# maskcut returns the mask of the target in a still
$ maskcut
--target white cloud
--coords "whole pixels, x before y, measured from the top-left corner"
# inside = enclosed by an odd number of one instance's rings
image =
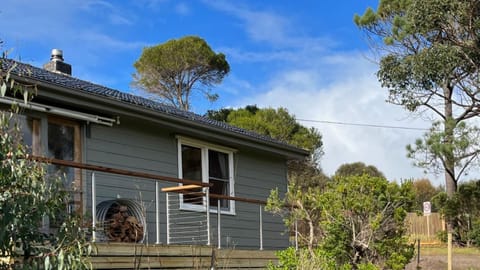
[[[265,91],[258,95],[245,98],[239,102],[238,106],[243,106],[249,104],[256,104],[260,106],[285,107],[299,119],[306,119],[350,123],[364,123],[384,125],[429,128],[429,123],[409,117],[403,109],[385,102],[387,91],[381,88],[374,74],[376,66],[371,63],[359,54],[338,54],[317,59],[314,68],[304,69],[293,67],[278,74],[262,87]],[[424,177],[422,169],[414,168],[406,157],[405,146],[422,135],[422,131],[365,127],[307,122],[301,122],[307,126],[314,126],[322,133],[324,145],[325,155],[320,163],[327,174],[333,174],[341,164],[360,161],[373,165],[385,173],[388,178],[392,180]],[[433,180],[434,176],[428,176]]]

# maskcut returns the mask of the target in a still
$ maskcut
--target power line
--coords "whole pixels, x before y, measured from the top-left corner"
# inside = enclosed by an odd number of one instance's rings
[[[359,126],[363,127],[380,128],[398,129],[409,130],[417,130],[426,131],[430,129],[422,128],[409,127],[401,126],[379,125],[375,124],[353,123],[345,122],[330,121],[320,120],[302,119],[298,119],[298,118],[295,120],[306,122],[311,122],[329,124],[343,125],[350,126]]]

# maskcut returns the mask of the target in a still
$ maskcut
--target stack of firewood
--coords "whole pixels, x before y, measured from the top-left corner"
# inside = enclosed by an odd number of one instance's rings
[[[142,224],[140,224],[136,217],[133,216],[128,213],[128,207],[124,205],[114,205],[109,210],[109,219],[107,219],[106,234],[110,241],[121,242],[138,242],[142,240],[144,235],[144,228]]]

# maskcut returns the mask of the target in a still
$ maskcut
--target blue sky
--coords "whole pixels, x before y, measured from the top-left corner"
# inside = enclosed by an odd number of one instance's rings
[[[51,48],[63,49],[65,61],[73,65],[73,76],[123,91],[139,94],[130,85],[134,71],[133,64],[140,55],[143,47],[150,46],[187,35],[196,35],[205,39],[215,51],[224,53],[231,67],[231,72],[221,85],[214,89],[221,97],[216,103],[193,101],[193,111],[202,114],[207,110],[256,104],[260,107],[285,107],[299,119],[428,128],[428,123],[407,113],[400,108],[384,102],[387,91],[381,88],[375,76],[376,66],[373,56],[363,36],[353,23],[353,14],[362,12],[369,6],[375,7],[378,2],[373,0],[241,1],[208,1],[138,0],[134,1],[74,0],[2,0],[0,11],[1,29],[0,38],[5,41],[4,48],[10,50],[10,57],[38,66],[48,62]],[[411,161],[406,158],[405,145],[422,136],[422,131],[372,128],[309,122],[301,122],[307,126],[315,126],[323,135],[325,147],[321,165],[327,174],[332,174],[343,163],[361,161],[378,167],[391,180],[425,177],[422,170],[411,166]],[[441,180],[432,175],[426,175],[439,185]]]

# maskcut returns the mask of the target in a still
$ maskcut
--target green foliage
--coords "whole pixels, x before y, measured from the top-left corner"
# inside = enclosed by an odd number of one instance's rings
[[[291,270],[295,269],[310,270],[325,269],[346,270],[350,270],[353,268],[349,265],[337,266],[323,251],[319,249],[315,250],[315,256],[312,257],[307,249],[303,248],[296,250],[292,247],[287,248],[287,249],[275,252],[278,259],[278,264],[270,263],[267,267],[267,269],[272,270]]]
[[[478,158],[479,147],[478,143],[478,129],[472,126],[466,126],[466,121],[479,115],[480,98],[478,94],[480,87],[478,83],[480,55],[478,36],[480,29],[480,11],[477,0],[425,0],[421,1],[405,0],[380,0],[377,10],[367,9],[363,15],[355,15],[354,21],[359,28],[364,31],[381,56],[379,69],[377,75],[383,87],[387,88],[389,92],[388,102],[402,106],[407,110],[431,117],[435,115],[438,121],[433,125],[432,130],[414,145],[407,148],[409,157],[415,159],[415,165],[425,168],[445,172],[446,193],[451,196],[456,192],[458,180]]]
[[[211,93],[211,87],[221,83],[223,79],[229,72],[230,68],[224,54],[220,53],[215,53],[203,39],[195,36],[186,36],[182,38],[169,40],[165,43],[150,47],[144,48],[141,57],[133,64],[137,71],[134,75],[134,85],[145,91],[159,96],[161,100],[167,102],[180,109],[189,110],[190,106],[190,98],[192,91],[197,90],[204,94],[208,100],[214,101],[218,98],[217,94]]]
[[[402,184],[390,183],[383,177],[374,177],[364,174],[351,176],[334,177],[323,190],[316,188],[310,188],[306,192],[291,184],[284,200],[280,200],[278,192],[273,191],[268,201],[267,209],[275,213],[283,214],[287,227],[297,222],[303,226],[308,227],[307,234],[300,235],[300,244],[309,251],[303,260],[313,260],[320,261],[325,269],[372,269],[403,269],[413,256],[413,246],[408,243],[404,221],[407,213],[413,205],[414,195],[411,182],[406,182]],[[289,257],[290,262],[302,263],[294,257]],[[289,205],[289,212],[281,206]],[[292,255],[290,250],[286,255]]]
[[[477,165],[478,160],[477,158],[480,152],[480,131],[478,127],[470,126],[465,122],[461,122],[455,125],[454,129],[446,128],[454,132],[450,135],[446,134],[444,125],[449,123],[435,122],[429,132],[425,133],[423,138],[417,140],[414,145],[407,145],[407,156],[414,160],[416,166],[421,167],[428,171],[436,173],[441,173],[445,170],[444,165],[449,160],[453,161],[454,168],[458,172],[454,179],[459,179],[461,175],[466,174],[473,165]],[[445,143],[448,139],[450,143]]]
[[[454,196],[450,198],[444,193],[440,193],[434,197],[434,204],[438,205],[441,214],[448,220],[455,224],[455,229],[454,234],[457,244],[470,246],[471,245],[480,246],[480,181],[472,181],[460,184],[457,192]]]
[[[415,192],[415,204],[414,209],[418,211],[423,211],[423,202],[427,201],[432,202],[432,200],[435,196],[443,191],[443,187],[434,187],[430,181],[431,180],[424,178],[426,179],[421,179],[413,180],[412,185],[413,183],[413,188]],[[434,204],[432,204],[432,211],[437,211],[438,207]]]
[[[296,121],[295,116],[289,114],[288,110],[284,108],[275,109],[271,108],[259,108],[255,105],[249,105],[244,108],[236,109],[222,109],[218,111],[208,111],[206,115],[207,117],[262,134],[283,142],[309,151],[311,155],[309,159],[304,161],[290,161],[288,165],[289,180],[295,182],[300,188],[305,189],[311,186],[323,186],[328,179],[318,166],[318,161],[323,153],[322,148],[323,144],[321,134],[314,128],[308,128],[303,126]]]
[[[14,113],[1,112],[0,117],[0,175],[0,227],[5,229],[0,231],[0,256],[10,256],[17,259],[22,258],[20,262],[15,264],[15,269],[36,269],[42,265],[47,269],[86,269],[91,268],[82,255],[89,256],[89,244],[85,242],[85,233],[80,229],[79,218],[70,215],[64,220],[56,234],[47,234],[41,230],[42,221],[47,217],[53,220],[64,215],[68,201],[69,195],[64,189],[61,179],[46,179],[46,167],[27,159],[27,148],[22,145],[18,127],[10,125],[14,120]]]
[[[262,134],[291,145],[307,150],[312,154],[322,155],[322,138],[320,133],[315,128],[308,128],[303,126],[297,122],[294,116],[289,114],[288,110],[284,108],[272,109],[274,108],[259,108],[254,105],[249,105],[244,108],[236,109],[222,109],[218,111],[208,111],[206,116],[212,119],[226,122],[232,125],[236,126]]]
[[[366,174],[372,177],[378,177],[385,178],[384,174],[380,171],[376,167],[372,165],[368,165],[368,166],[362,162],[356,162],[352,163],[342,164],[336,171],[334,175],[338,177],[343,176],[353,176],[355,175],[360,176],[364,174]]]
[[[8,257],[15,261],[12,269],[87,269],[92,267],[86,260],[90,252],[91,246],[86,242],[85,233],[80,227],[79,218],[71,215],[65,215],[69,199],[69,195],[65,190],[63,183],[60,178],[46,178],[46,166],[28,159],[28,148],[23,145],[20,130],[15,118],[16,114],[12,112],[0,111],[0,229],[0,257]],[[3,85],[7,84],[13,95],[20,91],[25,97],[25,103],[29,94],[24,92],[31,86],[23,86],[10,78],[10,69],[1,76]],[[55,220],[65,216],[56,233],[44,232],[41,227],[45,219]],[[1,269],[10,268],[2,260],[0,264]],[[18,111],[14,106],[12,110]]]

